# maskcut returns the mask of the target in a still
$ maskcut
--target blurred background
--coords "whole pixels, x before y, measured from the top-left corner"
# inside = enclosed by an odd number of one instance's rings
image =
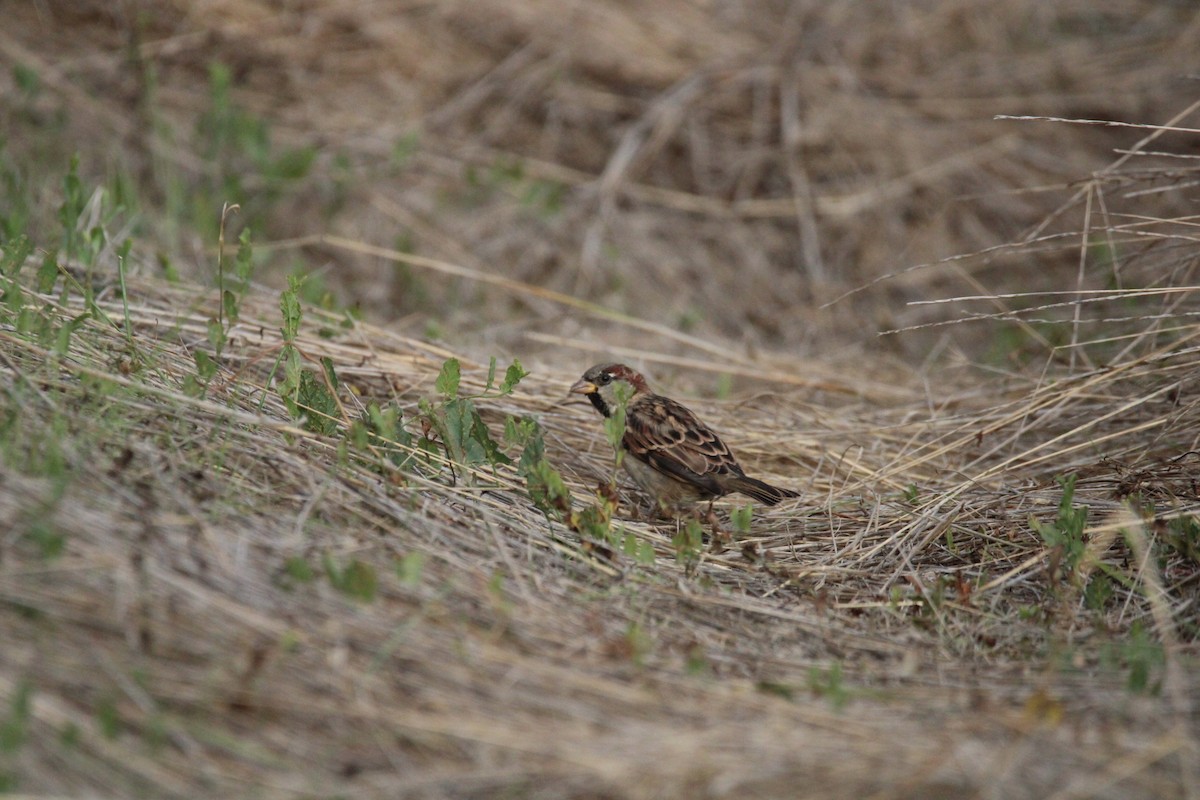
[[[353,2],[346,0],[5,0],[0,3],[0,171],[14,200],[2,213],[7,230],[57,230],[47,213],[76,153],[82,183],[109,189],[94,213],[115,239],[129,231],[158,248],[157,261],[166,273],[212,281],[222,203],[239,203],[225,240],[251,229],[262,283],[281,287],[289,273],[305,273],[307,299],[454,345],[529,356],[550,350],[583,364],[610,347],[686,353],[694,340],[719,341],[748,357],[765,351],[836,359],[880,348],[917,367],[950,356],[971,364],[1019,362],[1025,328],[925,326],[971,313],[963,304],[908,305],[913,301],[1057,288],[1106,288],[1126,282],[1110,243],[1081,249],[1081,232],[1121,216],[1135,196],[1138,214],[1179,218],[1195,203],[1187,191],[1154,192],[1164,166],[1143,155],[1114,191],[1081,193],[1078,182],[1113,165],[1147,130],[996,117],[1018,115],[1155,124],[1171,123],[1195,98],[1200,15],[1194,3],[1133,0],[859,2],[686,0],[508,0]],[[1160,131],[1155,149],[1200,156],[1200,136]],[[545,289],[597,304],[606,312],[566,304]],[[372,247],[440,262],[403,263]],[[653,323],[630,327],[612,314]],[[877,334],[918,326],[904,337]]]

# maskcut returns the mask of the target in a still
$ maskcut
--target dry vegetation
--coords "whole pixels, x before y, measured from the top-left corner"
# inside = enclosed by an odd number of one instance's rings
[[[686,3],[203,1],[100,3],[0,2],[0,178],[0,791],[64,797],[429,797],[1200,798],[1200,541],[1196,185],[1200,114],[1192,69],[1200,17],[1186,2]],[[612,520],[596,488],[610,480],[612,455],[590,407],[563,401],[569,382],[604,355],[631,360],[713,423],[755,475],[804,490],[803,500],[755,512],[748,532],[721,506],[722,529],[692,548],[684,525],[635,518],[627,488]],[[444,364],[453,357],[486,427],[514,462],[455,453]],[[571,492],[571,505],[542,502],[522,450],[536,440]],[[490,355],[530,370],[511,393],[485,388]],[[217,222],[223,202],[233,202],[222,263],[230,299],[216,291]],[[256,284],[237,279],[239,226],[251,230]],[[400,412],[402,429],[362,422],[371,405]],[[536,420],[541,436],[502,438],[516,420]]]

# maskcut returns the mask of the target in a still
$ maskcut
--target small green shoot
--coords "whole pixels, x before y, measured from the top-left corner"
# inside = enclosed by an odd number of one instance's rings
[[[19,751],[27,740],[33,690],[32,685],[25,679],[18,682],[9,702],[9,708],[0,723],[0,754],[11,755]]]
[[[1165,664],[1165,655],[1161,644],[1154,640],[1147,628],[1139,622],[1135,622],[1131,627],[1128,641],[1117,646],[1118,656],[1129,670],[1126,687],[1131,693],[1157,695],[1162,691],[1162,677]]]
[[[694,565],[698,560],[702,552],[703,530],[699,520],[690,517],[683,526],[678,528],[672,539],[677,561],[682,564],[689,566]]]
[[[520,380],[528,374],[515,358],[507,368],[502,382],[496,386],[496,360],[491,358],[485,389],[477,395],[465,395],[461,393],[461,364],[456,358],[450,358],[445,361],[435,382],[435,389],[441,397],[440,403],[423,399],[420,405],[423,420],[431,431],[435,432],[440,440],[450,463],[469,468],[485,465],[497,466],[511,464],[511,460],[492,436],[476,405],[476,400],[497,398],[511,394]],[[516,432],[506,422],[506,434]]]
[[[736,534],[746,535],[750,533],[753,516],[753,503],[747,503],[746,505],[738,507],[732,510],[730,514],[730,520]]]
[[[421,581],[425,562],[425,555],[418,551],[414,551],[396,560],[395,567],[396,575],[403,586],[413,588],[419,585]]]
[[[645,658],[652,650],[652,641],[650,635],[635,621],[629,624],[625,634],[625,644],[630,661],[639,667],[644,666]]]
[[[829,668],[811,667],[809,671],[808,686],[813,695],[826,698],[835,710],[843,709],[850,699],[850,694],[844,683],[842,669],[840,662],[834,662]]]
[[[639,539],[634,533],[626,531],[622,539],[622,552],[640,565],[645,566],[653,565],[655,561],[655,553],[652,544],[648,541]]]
[[[1078,579],[1078,568],[1086,549],[1085,531],[1088,511],[1087,506],[1073,506],[1076,478],[1074,474],[1057,478],[1063,490],[1056,518],[1051,524],[1044,523],[1031,515],[1029,519],[1031,527],[1036,531],[1051,550],[1051,566],[1061,568],[1052,570],[1074,581]]]
[[[294,418],[301,419],[306,430],[328,436],[336,433],[342,416],[336,396],[339,384],[331,358],[322,357],[320,373],[304,368],[300,350],[295,344],[303,314],[299,294],[304,280],[295,276],[289,276],[289,288],[281,293],[280,304],[282,319],[281,333],[285,341],[280,356],[285,376],[278,384],[279,395]]]
[[[354,559],[344,567],[339,566],[332,556],[326,554],[323,561],[326,576],[332,586],[340,592],[353,599],[363,602],[370,602],[375,599],[377,592],[377,576],[375,570],[370,564]]]

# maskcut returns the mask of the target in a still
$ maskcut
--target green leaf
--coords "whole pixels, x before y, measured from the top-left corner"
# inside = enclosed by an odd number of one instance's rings
[[[222,302],[225,318],[228,324],[234,324],[239,318],[239,305],[237,295],[232,291],[227,289],[222,292]]]
[[[91,316],[85,312],[78,315],[65,324],[60,327],[56,335],[54,347],[54,351],[57,355],[62,356],[68,352],[70,345],[71,338],[76,331],[87,323]]]
[[[28,257],[33,252],[33,246],[28,237],[21,235],[11,242],[3,251],[3,256],[0,260],[0,273],[6,277],[14,279],[18,276]],[[39,291],[48,293],[49,289],[42,289],[39,283]],[[55,277],[57,277],[57,269],[55,264]],[[39,279],[42,272],[39,271]]]
[[[211,380],[215,375],[217,371],[217,364],[207,352],[202,350],[195,350],[193,355],[197,370],[198,377],[205,383]]]
[[[41,87],[40,75],[31,67],[27,65],[18,63],[13,66],[12,71],[12,75],[14,82],[27,99],[33,99],[40,93]]]
[[[695,561],[699,556],[702,550],[703,530],[698,520],[694,519],[687,519],[687,524],[673,536],[672,541],[675,548],[677,561],[688,563]]]
[[[297,555],[286,560],[284,566],[284,573],[289,580],[297,584],[308,583],[315,579],[315,573],[312,567],[305,558]]]
[[[534,419],[523,420],[514,426],[514,436],[508,437],[506,429],[506,437],[515,444],[519,443],[518,439],[523,437],[524,443],[518,466],[518,474],[526,478],[536,464],[544,459],[544,438],[539,425]]]
[[[450,358],[445,361],[435,384],[435,389],[446,398],[451,400],[457,398],[459,389],[461,374],[460,362],[455,358]]]
[[[502,395],[510,394],[519,382],[530,373],[522,367],[518,359],[514,359],[506,371],[504,380],[499,390]]]
[[[235,262],[235,275],[244,285],[250,281],[253,271],[253,250],[249,228],[244,228],[239,237],[239,246]]]
[[[293,342],[297,334],[302,317],[302,311],[299,299],[299,293],[303,280],[297,276],[288,275],[289,288],[281,293],[281,309],[283,321],[281,332],[285,342]]]
[[[22,679],[17,684],[11,698],[8,712],[0,726],[0,752],[7,753],[16,753],[26,741],[27,727],[30,716],[31,702],[33,690],[32,685],[26,680]]]
[[[268,167],[269,177],[281,181],[291,181],[306,177],[316,157],[316,149],[311,147],[304,147],[284,151]]]
[[[226,331],[218,320],[214,318],[210,318],[207,322],[207,338],[215,353],[219,356],[223,349],[226,339]]]
[[[310,370],[304,370],[301,375],[296,401],[298,406],[306,412],[304,424],[305,429],[323,435],[332,435],[337,432],[339,411],[336,401],[323,379]]]
[[[570,493],[561,476],[545,458],[541,458],[528,466],[525,472],[527,491],[531,500],[537,508],[549,517],[559,517],[562,512],[570,509]]]
[[[457,463],[462,463],[466,462],[465,445],[468,435],[468,428],[470,424],[470,416],[468,412],[470,401],[465,399],[458,399],[447,402],[437,415],[441,424],[443,439],[451,459]]]
[[[334,588],[348,596],[361,601],[370,602],[375,598],[377,590],[377,577],[374,568],[370,565],[356,559],[351,561],[344,569],[339,569],[333,558],[327,554],[324,558],[324,565],[328,579]]]
[[[473,404],[470,407],[471,420],[470,433],[471,442],[478,445],[483,458],[469,463],[480,463],[485,462],[494,465],[511,464],[511,460],[503,453],[498,444],[491,436],[490,431]]]
[[[413,587],[419,585],[424,567],[425,557],[421,552],[411,552],[396,561],[396,574],[403,585]]]
[[[753,515],[753,503],[748,503],[744,506],[738,507],[731,512],[731,522],[734,528],[735,532],[743,534],[749,533]]]
[[[340,383],[335,371],[333,362],[331,358],[327,356],[323,356],[320,360],[326,378],[329,384],[333,389],[336,392],[340,385]]]
[[[493,387],[496,373],[497,361],[494,356],[489,358],[489,366],[485,389],[485,391],[490,391]]]

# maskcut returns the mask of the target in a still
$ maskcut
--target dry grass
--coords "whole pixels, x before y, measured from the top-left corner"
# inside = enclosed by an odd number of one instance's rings
[[[204,105],[195,78],[213,56],[244,70],[241,100],[277,120],[280,137],[326,145],[310,188],[263,211],[272,263],[329,261],[328,281],[374,315],[369,323],[308,305],[296,344],[311,367],[327,356],[340,379],[337,435],[315,435],[290,415],[275,389],[282,341],[278,290],[251,289],[206,394],[185,391],[218,304],[208,271],[212,239],[146,215],[146,241],[169,242],[186,279],[166,281],[140,241],[122,287],[111,247],[92,266],[64,262],[54,291],[35,292],[36,255],[0,313],[0,779],[38,796],[246,797],[1200,797],[1197,729],[1200,568],[1195,467],[1200,441],[1192,193],[1196,115],[1164,76],[1192,52],[1196,17],[1181,6],[1005,3],[851,4],[581,4],[560,24],[545,4],[190,3],[146,16],[130,44],[157,68],[156,114],[179,121]],[[804,490],[802,501],[756,512],[751,532],[680,561],[671,542],[677,526],[617,514],[623,529],[655,550],[652,564],[617,554],[536,510],[514,468],[398,470],[377,452],[348,449],[341,434],[371,400],[399,406],[415,431],[444,359],[462,360],[465,386],[481,389],[490,352],[517,352],[531,373],[510,396],[478,402],[494,432],[507,416],[535,417],[580,509],[611,472],[611,454],[590,407],[565,401],[567,385],[601,352],[632,360],[714,423],[753,474]],[[65,99],[76,106],[65,128],[101,130],[128,163],[204,171],[186,144],[148,137],[116,109],[133,74],[115,51],[126,20],[103,4],[27,4],[0,38],[3,53],[38,67],[49,92],[28,114]],[[369,174],[409,130],[423,136],[408,168],[356,184],[332,213],[320,196],[338,150]],[[1045,541],[1030,518],[1053,530],[1067,474],[1088,514],[1076,551]],[[46,20],[110,44],[54,63],[30,44]],[[461,169],[522,156],[524,175],[475,196]],[[1139,129],[991,120],[998,113],[1155,121]],[[541,180],[568,186],[561,210],[541,216],[513,198]],[[354,600],[328,576],[359,562],[379,581],[371,600]],[[889,329],[887,353],[864,343],[863,330]],[[58,330],[80,318],[67,351],[56,353]],[[400,224],[420,246],[392,249]],[[435,322],[448,343],[415,333]]]

